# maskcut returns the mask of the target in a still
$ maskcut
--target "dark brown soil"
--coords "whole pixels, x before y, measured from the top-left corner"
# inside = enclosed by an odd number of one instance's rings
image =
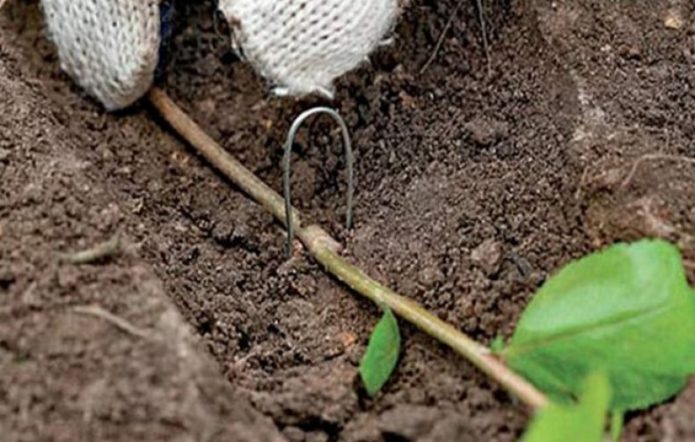
[[[462,359],[409,326],[404,326],[404,350],[396,375],[377,399],[367,399],[358,387],[356,367],[379,311],[324,274],[308,257],[284,261],[282,228],[266,213],[216,174],[143,105],[116,115],[107,115],[60,72],[53,49],[44,37],[36,3],[11,1],[0,17],[0,432],[11,440],[199,440],[382,441],[516,440],[528,419],[524,409]],[[686,1],[485,1],[491,41],[489,64],[482,49],[474,2],[466,2],[456,15],[433,64],[420,72],[459,1],[413,1],[399,26],[395,44],[380,49],[368,65],[340,80],[335,103],[352,128],[357,159],[356,229],[348,233],[341,228],[345,184],[339,139],[328,121],[318,120],[299,137],[293,176],[295,204],[342,240],[352,260],[482,342],[510,334],[530,295],[554,268],[608,242],[657,235],[677,242],[688,259],[695,259],[694,165],[673,156],[695,156],[695,6]],[[232,153],[275,188],[280,189],[280,150],[290,119],[318,99],[295,101],[270,97],[266,85],[230,52],[222,27],[212,19],[211,1],[182,7],[184,18],[172,44],[173,58],[162,87]],[[629,417],[624,440],[695,440],[695,383],[672,402]],[[120,232],[126,252],[107,261],[78,267],[56,261],[56,253],[87,248]],[[107,320],[74,312],[75,305],[95,304],[148,332],[146,339],[124,332]]]

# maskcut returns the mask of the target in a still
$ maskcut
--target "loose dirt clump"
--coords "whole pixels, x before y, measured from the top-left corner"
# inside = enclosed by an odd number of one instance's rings
[[[410,327],[404,327],[404,350],[397,374],[377,399],[368,399],[358,386],[356,367],[378,312],[300,255],[285,263],[282,228],[259,207],[234,189],[181,142],[143,105],[116,115],[106,115],[60,72],[53,49],[44,37],[37,4],[13,1],[0,15],[0,75],[3,99],[0,117],[0,315],[0,371],[0,425],[30,441],[46,434],[118,440],[229,438],[302,441],[459,440],[515,441],[528,419],[523,409],[462,359]],[[688,259],[695,258],[694,166],[686,161],[639,159],[645,155],[694,156],[695,74],[695,6],[679,1],[653,1],[650,6],[602,1],[549,2],[532,0],[485,2],[491,44],[489,61],[484,55],[474,2],[467,2],[458,11],[433,62],[420,74],[458,1],[414,1],[400,23],[394,45],[381,48],[364,67],[340,80],[334,103],[352,128],[357,162],[356,229],[343,230],[345,176],[340,139],[329,121],[320,119],[299,134],[293,171],[294,203],[342,240],[351,260],[484,343],[509,334],[532,292],[560,265],[600,245],[646,235],[666,237],[679,243]],[[181,22],[171,46],[172,57],[162,86],[224,147],[276,189],[281,189],[280,150],[290,121],[300,111],[321,99],[295,101],[270,97],[266,85],[231,52],[223,26],[212,19],[213,2],[180,2]],[[695,438],[690,412],[695,390],[692,385],[677,400],[628,418],[625,440],[687,440]],[[80,267],[56,263],[52,253],[79,250],[119,233],[126,237],[125,255]],[[82,304],[96,304],[162,339],[147,340],[125,333],[107,321],[70,310]],[[196,332],[205,348],[193,342]]]

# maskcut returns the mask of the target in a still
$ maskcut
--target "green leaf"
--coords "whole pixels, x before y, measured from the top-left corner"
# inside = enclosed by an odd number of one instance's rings
[[[489,348],[493,354],[497,354],[501,352],[504,348],[505,344],[504,342],[504,338],[502,336],[498,335],[490,344]]]
[[[501,354],[511,367],[525,376],[556,400],[566,400],[577,396],[577,387],[590,372],[601,370],[607,374],[613,391],[611,409],[622,411],[646,407],[671,397],[684,386],[687,375],[695,372],[695,296],[687,283],[678,250],[667,242],[658,240],[644,240],[630,245],[620,244],[571,263],[544,284],[522,315],[509,345]]]
[[[577,405],[560,405],[552,403],[544,409],[534,418],[522,440],[524,442],[602,442],[606,415],[610,399],[610,388],[606,376],[602,374],[592,374],[584,384],[584,390]]]
[[[360,364],[359,371],[364,385],[369,395],[372,396],[376,395],[390,377],[397,363],[399,354],[401,337],[396,318],[388,307],[384,307],[384,312],[383,316],[374,329],[370,338],[367,350],[362,359]]]
[[[618,442],[622,434],[623,429],[624,425],[624,412],[616,411],[611,413],[611,419],[610,426],[611,440],[614,442]]]

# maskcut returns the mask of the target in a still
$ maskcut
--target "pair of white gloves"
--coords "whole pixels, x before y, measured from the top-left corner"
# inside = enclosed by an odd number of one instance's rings
[[[318,92],[330,96],[334,79],[357,66],[392,30],[404,0],[219,0],[218,7],[229,22],[234,44],[238,52],[274,86],[277,93],[297,96]],[[57,47],[62,68],[84,89],[103,104],[108,111],[127,107],[144,95],[152,84],[160,55],[160,47],[170,28],[171,0],[41,0],[51,38]]]

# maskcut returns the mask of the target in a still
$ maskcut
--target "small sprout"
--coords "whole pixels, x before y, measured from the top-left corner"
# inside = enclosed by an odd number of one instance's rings
[[[359,369],[360,375],[368,394],[373,397],[377,394],[388,380],[396,367],[399,355],[401,339],[399,328],[396,318],[392,312],[388,307],[384,307],[384,314],[372,332],[366,352],[361,361]]]

